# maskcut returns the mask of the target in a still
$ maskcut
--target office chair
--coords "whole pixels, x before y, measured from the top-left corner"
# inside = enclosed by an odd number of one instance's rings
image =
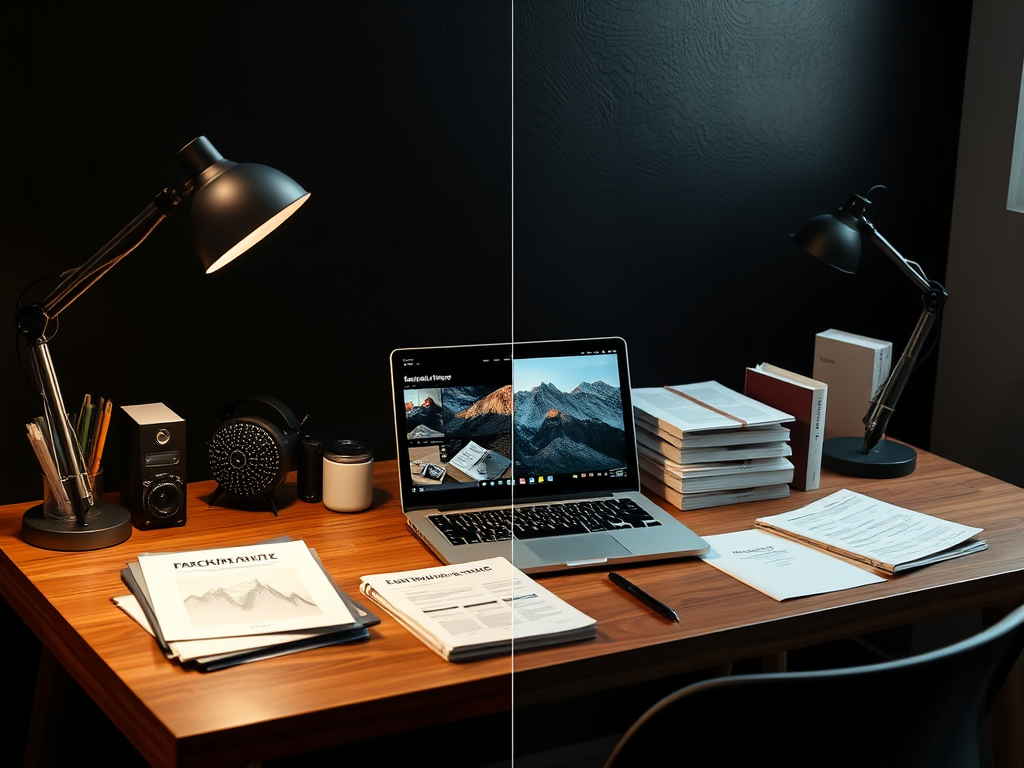
[[[643,714],[618,742],[604,768],[777,764],[800,768],[814,766],[873,768],[979,768],[982,759],[980,729],[995,697],[1024,648],[1024,609],[1022,605],[987,629],[967,639],[938,650],[898,660],[830,670],[735,675],[693,683],[665,697]]]

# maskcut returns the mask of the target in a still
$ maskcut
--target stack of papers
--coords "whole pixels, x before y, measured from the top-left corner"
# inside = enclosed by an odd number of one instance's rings
[[[114,602],[154,636],[165,656],[206,672],[301,650],[367,639],[369,626],[379,623],[379,618],[354,601],[330,579],[317,556],[304,542],[278,539],[259,544],[197,551],[143,554],[120,573],[131,594],[113,598]]]
[[[789,428],[782,424],[795,421],[792,415],[759,402],[713,381],[692,384],[633,389],[632,393],[642,485],[681,509],[689,510],[747,501],[788,497],[794,474]]]
[[[460,564],[362,576],[360,590],[444,659],[455,662],[520,651],[540,646],[596,637],[596,621],[568,604],[512,565],[507,559],[498,557]]]
[[[977,537],[983,530],[903,508],[844,488],[797,510],[756,519],[756,529],[704,536],[711,548],[703,560],[740,581],[780,601],[803,596],[841,590],[884,581],[886,576],[984,550],[988,543]]]

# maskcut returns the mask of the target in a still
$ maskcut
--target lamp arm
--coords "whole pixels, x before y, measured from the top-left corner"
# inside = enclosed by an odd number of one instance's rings
[[[54,443],[55,460],[78,523],[83,526],[88,526],[88,514],[95,502],[82,451],[65,408],[58,381],[48,347],[48,324],[125,256],[143,242],[158,224],[164,220],[191,191],[191,186],[187,181],[185,192],[181,194],[165,189],[130,223],[92,257],[66,277],[43,301],[20,308],[16,314],[16,323],[19,331],[27,340],[34,375],[44,406],[45,415]]]
[[[867,454],[875,447],[884,435],[889,420],[908,380],[918,361],[925,342],[928,337],[947,298],[946,292],[939,283],[932,282],[922,300],[923,308],[916,325],[896,365],[885,382],[873,396],[869,409],[863,420],[865,425],[865,435],[862,453]]]
[[[170,215],[191,191],[191,186],[187,181],[184,194],[167,189],[162,190],[144,210],[87,261],[73,271],[42,301],[19,310],[18,327],[22,334],[34,339],[45,333],[45,324],[54,319],[124,257],[144,241],[157,225]]]
[[[862,216],[859,220],[861,225],[867,232],[870,240],[924,293],[929,293],[933,288],[933,283],[927,279],[919,269],[915,269],[906,258],[905,258],[882,236],[871,222]]]

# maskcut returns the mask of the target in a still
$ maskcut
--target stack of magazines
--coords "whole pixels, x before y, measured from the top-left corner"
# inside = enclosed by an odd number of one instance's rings
[[[338,588],[324,570],[318,556],[301,541],[274,539],[260,544],[181,552],[141,554],[138,561],[128,563],[120,575],[132,594],[113,598],[113,602],[153,635],[165,656],[192,668],[209,671],[303,650],[368,639],[368,627],[379,623],[379,618]]]
[[[794,474],[789,428],[784,424],[795,421],[793,416],[730,389],[714,380],[694,384],[632,389],[632,393],[642,485],[684,511],[748,501],[788,497]]]

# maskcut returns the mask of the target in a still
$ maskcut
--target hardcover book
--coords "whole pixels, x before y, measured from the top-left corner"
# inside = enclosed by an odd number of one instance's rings
[[[865,429],[863,420],[869,409],[872,398],[889,376],[892,360],[892,346],[890,342],[833,329],[816,334],[812,378],[828,384],[828,417],[825,423],[825,439],[846,436],[863,436]]]
[[[820,484],[822,450],[827,406],[829,402],[829,386],[825,383],[763,362],[755,367],[747,369],[745,373],[745,393],[759,401],[795,415],[795,420],[790,426],[791,459],[795,468],[792,484],[793,489],[808,491],[817,489]]]

